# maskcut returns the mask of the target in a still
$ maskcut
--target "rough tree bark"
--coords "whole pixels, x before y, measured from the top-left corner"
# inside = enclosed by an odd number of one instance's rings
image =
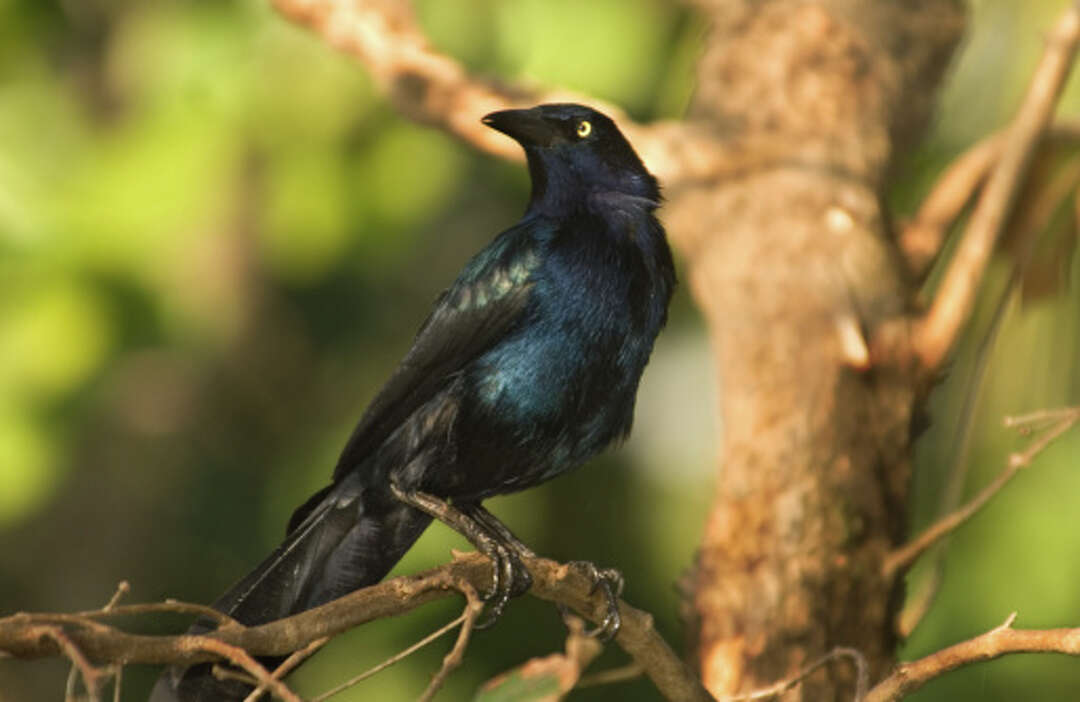
[[[689,118],[743,155],[744,166],[731,174],[670,189],[666,217],[672,236],[688,265],[691,289],[706,318],[718,363],[721,458],[715,501],[703,539],[693,601],[699,618],[697,648],[705,684],[717,696],[750,690],[789,676],[834,646],[851,646],[865,654],[875,680],[893,660],[898,582],[882,575],[881,560],[904,536],[911,420],[921,393],[917,375],[875,361],[865,341],[882,322],[902,316],[913,294],[890,232],[881,196],[890,168],[926,122],[938,84],[963,28],[963,10],[954,0],[879,1],[840,0],[719,1],[702,3],[713,31],[698,67],[698,87]],[[823,700],[850,697],[852,674],[836,664],[788,694],[785,699]]]

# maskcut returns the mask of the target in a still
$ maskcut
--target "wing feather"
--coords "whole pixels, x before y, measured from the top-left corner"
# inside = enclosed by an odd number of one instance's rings
[[[526,221],[504,232],[468,263],[459,278],[437,298],[432,311],[419,330],[410,349],[391,377],[371,403],[346,444],[334,472],[335,481],[379,447],[381,443],[417,409],[444,388],[450,379],[509,333],[524,313],[530,298],[534,273],[540,261],[536,248],[535,223]]]

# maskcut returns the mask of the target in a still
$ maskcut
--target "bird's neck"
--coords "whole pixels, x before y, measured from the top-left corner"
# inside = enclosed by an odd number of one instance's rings
[[[575,215],[584,212],[602,215],[612,206],[622,211],[639,210],[649,214],[659,206],[660,200],[659,188],[654,178],[647,173],[624,173],[616,177],[599,177],[594,173],[584,173],[560,163],[554,164],[547,162],[539,155],[527,152],[532,191],[526,212],[556,218]]]

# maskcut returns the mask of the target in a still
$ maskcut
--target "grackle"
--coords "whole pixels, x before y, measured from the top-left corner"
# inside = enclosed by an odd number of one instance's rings
[[[403,360],[368,408],[343,449],[330,485],[309,498],[291,517],[283,544],[212,606],[247,625],[263,623],[309,609],[381,580],[435,518],[457,530],[494,562],[492,590],[487,595],[490,618],[497,616],[510,597],[526,591],[532,581],[520,558],[533,553],[481,505],[485,498],[529,488],[574,468],[630,431],[637,388],[657,335],[664,325],[676,275],[664,230],[653,214],[661,199],[658,185],[610,118],[577,104],[547,104],[524,110],[505,110],[486,115],[482,123],[517,140],[525,151],[533,189],[524,216],[470,260],[453,284],[439,296]],[[235,680],[217,680],[205,664],[167,669],[152,692],[151,702],[243,699],[252,688]],[[614,592],[622,583],[616,571],[590,569],[612,606],[603,630],[610,635],[618,626]],[[197,621],[192,631],[208,631],[213,625]]]

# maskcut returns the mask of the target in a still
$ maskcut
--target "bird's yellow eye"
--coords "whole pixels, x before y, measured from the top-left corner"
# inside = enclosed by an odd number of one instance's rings
[[[592,127],[591,122],[584,120],[579,122],[577,126],[576,133],[579,138],[585,138],[589,136],[592,131]]]

